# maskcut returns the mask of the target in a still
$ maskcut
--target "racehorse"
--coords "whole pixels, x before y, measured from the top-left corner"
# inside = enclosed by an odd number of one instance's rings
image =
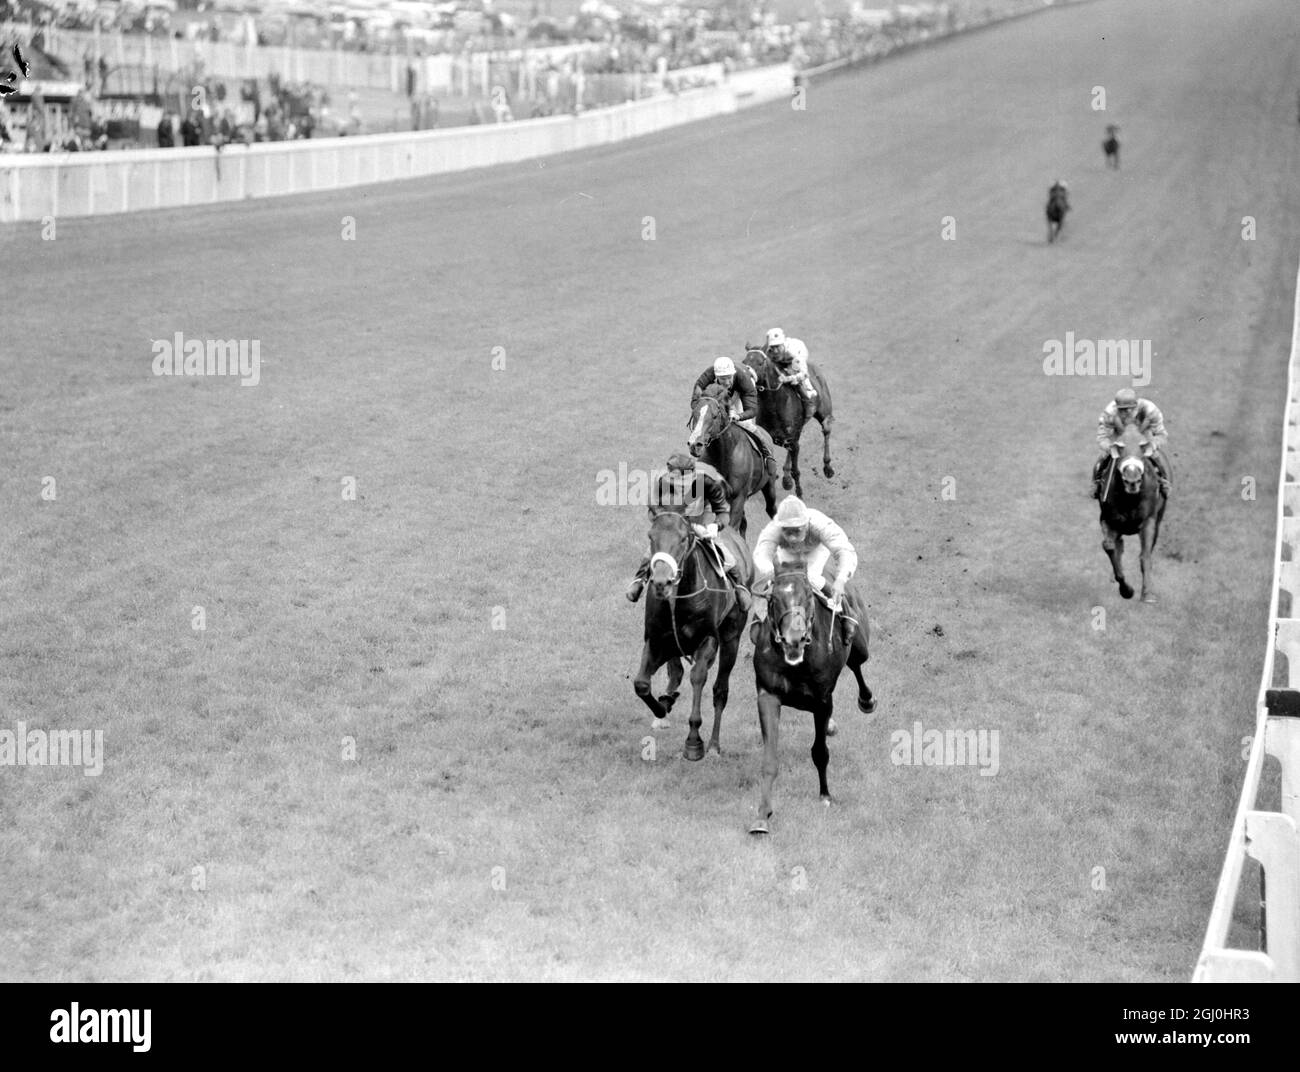
[[[644,645],[633,688],[659,721],[665,718],[674,703],[683,674],[680,658],[692,661],[693,703],[684,753],[686,760],[701,760],[706,752],[700,734],[702,692],[715,657],[718,664],[713,691],[714,722],[707,750],[720,755],[719,737],[721,717],[729,695],[729,677],[737,658],[740,636],[748,614],[738,604],[734,588],[703,546],[691,523],[681,514],[657,505],[651,508],[653,517],[648,537],[652,554],[647,588]],[[752,560],[747,545],[735,530],[727,526],[718,532],[739,564],[746,584],[752,581]],[[669,692],[657,699],[651,695],[652,676],[665,662],[669,664]]]
[[[1119,170],[1119,142],[1116,136],[1118,129],[1116,125],[1108,125],[1107,130],[1107,136],[1103,144],[1107,166]]]
[[[1128,423],[1122,433],[1119,444],[1112,448],[1112,458],[1100,503],[1100,522],[1103,535],[1102,545],[1112,565],[1114,578],[1124,599],[1131,599],[1135,591],[1126,581],[1122,570],[1123,536],[1140,534],[1141,545],[1142,601],[1149,604],[1157,602],[1152,583],[1152,559],[1167,501],[1154,466],[1146,456],[1147,441],[1135,423]]]
[[[1049,244],[1054,242],[1062,228],[1064,219],[1069,207],[1066,192],[1054,187],[1049,193],[1049,199],[1046,206],[1047,230]]]
[[[863,677],[862,667],[868,658],[869,631],[865,606],[853,588],[846,589],[842,611],[858,622],[851,644],[845,644],[838,622],[825,598],[815,591],[805,568],[776,573],[768,599],[768,617],[758,634],[753,658],[758,696],[759,719],[764,745],[759,816],[750,829],[751,834],[767,834],[772,813],[771,796],[779,765],[779,724],[782,704],[813,713],[815,737],[811,755],[818,772],[821,801],[829,807],[832,801],[827,782],[828,749],[826,740],[833,709],[833,693],[846,661],[858,682],[858,710],[870,714],[877,704]]]
[[[746,369],[751,370],[758,390],[758,425],[769,433],[775,443],[787,450],[782,486],[788,490],[793,487],[797,496],[803,497],[799,464],[799,443],[804,427],[803,399],[797,385],[780,383],[781,371],[762,349],[748,346],[740,375]],[[835,474],[831,464],[830,443],[833,420],[832,400],[825,378],[812,362],[807,362],[807,371],[817,393],[816,418],[820,424],[823,436],[823,472],[828,479]]]
[[[749,497],[761,491],[764,497],[766,513],[770,519],[775,513],[774,474],[769,471],[761,451],[749,433],[731,419],[727,391],[716,385],[709,385],[701,394],[693,406],[689,427],[688,447],[692,455],[711,464],[727,482],[731,491],[730,506],[731,523],[744,537],[746,529],[745,505]]]

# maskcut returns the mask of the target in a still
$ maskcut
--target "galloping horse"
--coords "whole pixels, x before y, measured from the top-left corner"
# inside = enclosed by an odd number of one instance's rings
[[[1115,125],[1107,125],[1107,136],[1103,143],[1107,166],[1119,170],[1119,150],[1120,144],[1116,135],[1119,128]]]
[[[758,392],[758,425],[769,433],[775,443],[787,450],[783,481],[784,489],[793,487],[797,496],[803,497],[799,464],[799,442],[804,426],[803,400],[797,385],[780,383],[781,372],[762,350],[747,345],[747,351],[740,374],[752,369]],[[818,394],[815,416],[821,426],[823,437],[823,472],[828,479],[835,474],[831,464],[830,442],[833,420],[832,400],[825,378],[811,361],[807,364],[809,376]]]
[[[1065,216],[1069,209],[1067,193],[1058,187],[1053,187],[1049,194],[1049,198],[1046,206],[1047,232],[1049,244],[1053,243],[1062,229]]]
[[[740,609],[734,589],[719,567],[713,566],[691,523],[682,515],[662,507],[651,507],[653,517],[649,534],[651,553],[643,650],[634,683],[635,692],[651,710],[656,720],[664,719],[674,703],[682,677],[681,656],[693,661],[691,676],[693,702],[684,754],[688,760],[699,760],[706,754],[700,734],[702,692],[715,656],[719,666],[713,689],[714,720],[708,750],[720,755],[719,739],[721,716],[729,695],[729,677],[735,662],[747,613]],[[748,547],[733,528],[722,528],[717,539],[724,541],[740,565],[746,585],[752,580],[752,561]],[[657,699],[651,695],[651,678],[664,663],[669,663],[669,692]]]
[[[1146,440],[1135,423],[1126,425],[1119,444],[1112,449],[1112,458],[1100,504],[1100,520],[1103,536],[1102,546],[1111,562],[1114,576],[1123,598],[1131,599],[1135,591],[1125,580],[1122,567],[1123,536],[1140,534],[1141,545],[1142,601],[1149,604],[1157,602],[1152,583],[1152,558],[1167,501],[1154,466],[1145,455]]]
[[[759,448],[749,433],[731,420],[727,391],[716,385],[709,385],[695,402],[689,424],[688,447],[692,455],[711,464],[727,482],[731,490],[730,511],[731,523],[744,537],[746,529],[745,505],[749,497],[761,491],[764,497],[766,513],[770,519],[775,513],[774,475],[769,472]]]
[[[828,806],[832,801],[826,777],[829,753],[826,741],[836,683],[847,661],[858,683],[858,708],[866,714],[875,711],[876,702],[862,675],[862,667],[868,658],[869,631],[865,607],[853,587],[846,589],[842,610],[858,623],[851,644],[846,644],[828,602],[813,590],[805,568],[777,573],[770,592],[768,617],[758,636],[753,657],[757,685],[759,717],[764,745],[759,816],[749,830],[754,834],[767,834],[772,813],[771,796],[779,765],[779,723],[782,704],[813,712],[815,735],[811,755],[818,772],[821,800]]]

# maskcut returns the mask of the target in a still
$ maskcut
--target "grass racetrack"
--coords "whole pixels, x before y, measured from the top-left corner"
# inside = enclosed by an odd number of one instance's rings
[[[18,980],[519,979],[1184,980],[1191,975],[1227,839],[1265,638],[1277,458],[1300,231],[1296,108],[1300,39],[1293,0],[1103,0],[1010,23],[811,85],[803,112],[781,103],[596,151],[437,179],[206,209],[58,222],[54,242],[33,225],[4,228],[0,727],[104,729],[105,769],[0,767],[0,973]],[[849,674],[840,681],[830,771],[834,808],[817,803],[810,716],[786,710],[773,837],[749,840],[760,754],[752,665],[741,657],[723,723],[721,760],[683,762],[684,704],[646,760],[649,714],[631,690],[644,613],[622,598],[648,527],[642,507],[597,505],[601,471],[657,467],[682,440],[692,378],[775,323],[807,342],[835,392],[834,480],[813,473],[820,436],[804,435],[804,491],[855,540],[874,633],[867,676],[881,709],[859,716]],[[1066,336],[1152,340],[1151,397],[1167,416],[1176,482],[1156,556],[1157,606],[1118,598],[1086,488],[1098,411],[1125,379],[1044,376],[1043,346]],[[260,340],[261,384],[152,376],[151,340],[185,337]],[[999,772],[892,764],[890,735],[923,726],[999,731]],[[1041,205],[1056,177],[1068,180],[1074,207],[1059,246],[1045,245]],[[1122,170],[1106,171],[1100,147],[1106,121],[1121,125]]]

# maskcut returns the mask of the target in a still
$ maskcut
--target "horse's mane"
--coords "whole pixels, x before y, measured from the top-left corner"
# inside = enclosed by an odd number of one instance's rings
[[[715,382],[706,386],[701,393],[708,396],[722,401],[730,392],[720,384]]]

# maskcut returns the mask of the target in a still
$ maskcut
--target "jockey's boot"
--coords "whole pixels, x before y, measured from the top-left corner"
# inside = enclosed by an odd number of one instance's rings
[[[764,468],[769,475],[773,489],[777,487],[780,474],[780,469],[774,454],[763,438],[756,436],[755,440],[758,444],[762,453]]]
[[[642,560],[635,575],[634,579],[626,591],[626,598],[634,604],[638,601],[644,590],[649,572],[649,557],[647,554]]]
[[[749,632],[751,643],[757,645],[758,639],[766,620],[767,602],[765,598],[759,597],[756,601],[752,600],[754,615]]]
[[[733,562],[727,570],[727,575],[735,588],[737,601],[743,613],[748,614],[752,606],[752,598],[738,564]]]
[[[1170,498],[1171,486],[1171,482],[1169,478],[1169,474],[1165,466],[1163,459],[1160,454],[1152,454],[1151,460],[1156,469],[1160,488],[1166,498]]]
[[[857,632],[858,624],[845,615],[842,611],[838,621],[842,640],[846,646],[851,646],[855,638]]]

